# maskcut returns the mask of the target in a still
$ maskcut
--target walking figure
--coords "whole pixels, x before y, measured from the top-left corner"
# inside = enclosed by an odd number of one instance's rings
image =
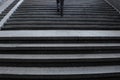
[[[60,12],[60,15],[63,16],[63,12],[64,4],[64,0],[58,0],[56,1],[57,3],[57,12]]]

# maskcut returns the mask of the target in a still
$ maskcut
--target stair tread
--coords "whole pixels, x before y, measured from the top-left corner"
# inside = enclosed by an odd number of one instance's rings
[[[6,23],[5,28],[1,28],[4,30],[19,30],[17,29],[21,30],[25,29],[23,30],[34,30],[38,29],[43,30],[85,30],[83,29],[92,30],[98,30],[96,29],[105,30],[119,30],[120,28],[120,26],[119,25],[115,25],[113,23],[113,25],[99,25],[95,24],[97,25],[92,24],[88,25],[89,24],[85,25],[68,25],[70,24],[66,25],[64,24],[56,25],[52,24],[46,25],[43,24],[37,25],[25,24],[27,25],[18,25],[16,24],[8,25]],[[114,27],[112,26],[114,25],[114,26]]]
[[[120,31],[113,31],[115,30],[107,31],[93,30],[27,30],[29,31],[25,30],[20,30],[22,31],[0,31],[0,36],[1,38],[6,37],[10,37],[8,38],[13,37],[120,37]]]
[[[54,25],[59,25],[64,24],[68,25],[69,28],[69,25],[86,25],[84,24],[88,25],[91,24],[89,25],[93,24],[91,25],[98,25],[96,24],[102,25],[113,25],[111,24],[116,25],[120,25],[120,23],[116,22],[118,21],[114,22],[111,22],[107,21],[109,22],[105,21],[101,22],[103,21],[96,21],[96,23],[92,21],[88,21],[84,22],[80,21],[73,22],[75,21],[54,21],[56,22],[52,21],[22,21],[20,22],[15,21],[6,23],[8,25],[15,25],[13,24],[20,25],[28,25],[26,24],[35,25],[43,25],[41,24],[47,25],[45,24],[49,25],[53,24]],[[109,23],[110,24],[108,24],[108,23]]]
[[[64,18],[68,17],[66,18],[71,17],[72,18],[76,18],[87,17],[85,16],[89,17],[93,18],[91,17],[95,18],[97,17],[100,18],[98,17],[102,18],[100,17],[105,18],[119,18],[119,16],[115,15],[111,15],[111,17],[108,16],[110,15],[95,15],[97,16],[91,15],[65,15]],[[56,15],[51,15],[47,14],[49,15],[20,15],[10,17],[12,18],[42,18],[40,17],[45,18],[47,17],[48,19],[48,17],[53,18],[62,18],[60,16]]]
[[[64,60],[70,59],[68,60],[77,59],[82,59],[80,60],[85,59],[113,59],[120,58],[120,54],[118,53],[109,53],[111,54],[107,53],[103,53],[105,54],[0,54],[0,59],[26,59],[24,60],[30,59],[34,60],[34,59],[38,60],[36,59],[42,59],[40,60],[44,59],[51,60],[56,59],[54,60],[61,59],[66,59]]]
[[[25,0],[21,5],[11,17],[5,24],[2,28],[2,30],[38,30],[78,30],[76,29],[83,30],[116,30],[120,30],[120,26],[119,28],[120,23],[119,18],[120,16],[118,12],[113,8],[105,2],[103,1],[92,0],[82,1],[74,1],[70,0],[69,3],[67,0],[65,3],[64,12],[64,16],[62,17],[57,14],[60,14],[56,12],[56,1],[29,1]],[[15,17],[16,18],[21,18],[21,20],[15,20]],[[27,19],[24,20],[24,18],[31,18],[31,20]],[[35,18],[38,18],[42,20],[35,20]],[[50,25],[50,27],[45,27],[48,25]],[[51,19],[48,19],[48,17],[51,18]],[[111,27],[111,26],[115,26],[116,27]],[[56,18],[57,19],[52,19],[54,18]],[[42,19],[45,18],[47,19]],[[40,26],[35,26],[38,25]],[[58,27],[61,26],[63,27]],[[23,21],[22,19],[23,17]],[[12,20],[13,18],[14,20]],[[92,27],[93,26],[95,27]]]
[[[44,67],[46,68],[42,67],[44,68],[32,67],[26,67],[28,68],[24,67],[0,67],[0,72],[1,76],[3,74],[9,74],[7,75],[11,74],[11,76],[14,75],[20,75],[18,76],[23,75],[77,75],[92,74],[100,74],[111,73],[115,74],[113,73],[120,73],[120,66],[97,66],[95,67]]]
[[[12,21],[45,21],[43,20],[47,21],[51,20],[52,21],[58,20],[56,21],[91,21],[89,20],[94,21],[96,20],[97,21],[112,21],[110,22],[115,21],[120,21],[119,19],[111,18],[112,19],[108,18],[109,19],[105,18],[86,18],[88,17],[84,18],[80,17],[82,18],[13,18],[9,20]]]
[[[16,44],[18,43],[14,44],[0,44],[0,47],[15,47],[13,48],[22,47],[22,48],[26,47],[30,48],[31,47],[37,47],[35,48],[40,47],[119,47],[120,45],[120,43],[106,43],[108,44],[102,43],[82,43],[84,44],[81,43],[77,44],[79,43],[75,44],[70,43],[72,44],[68,43],[70,44],[37,44],[39,43],[35,44],[24,44],[26,43],[22,44]]]

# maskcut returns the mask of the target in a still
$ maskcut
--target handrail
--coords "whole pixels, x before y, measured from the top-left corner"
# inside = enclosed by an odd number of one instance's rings
[[[19,0],[19,1],[7,14],[0,22],[0,30],[6,21],[7,23],[7,21],[10,17],[21,4],[24,0]]]

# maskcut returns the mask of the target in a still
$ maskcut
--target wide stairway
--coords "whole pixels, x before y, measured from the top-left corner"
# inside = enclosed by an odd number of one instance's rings
[[[120,14],[108,4],[103,0],[65,0],[64,12],[64,16],[62,17],[57,13],[56,8],[56,0],[25,0],[12,15],[9,19],[2,27],[0,33],[0,80],[120,80],[120,30],[119,32],[120,26]],[[3,13],[1,17],[7,13],[19,0],[17,0],[6,9]]]
[[[61,17],[58,12],[57,14],[56,5],[56,0],[24,0],[24,1],[21,5],[2,28],[2,30],[39,30],[65,30],[72,29],[76,30],[80,29],[85,30],[83,29],[92,30],[114,30],[112,29],[116,30],[120,29],[120,17],[119,13],[103,0],[65,0],[64,5],[65,3],[64,10],[64,15],[65,16]]]

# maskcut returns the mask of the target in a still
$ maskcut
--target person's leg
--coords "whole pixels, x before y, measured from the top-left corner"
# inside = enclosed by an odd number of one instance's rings
[[[57,12],[59,12],[59,11],[60,5],[59,7],[60,1],[58,0],[56,0],[57,4]]]
[[[60,2],[61,8],[61,16],[63,16],[63,12],[64,4],[64,0],[61,0],[61,4]]]
[[[63,12],[64,4],[64,0],[56,0],[57,4],[57,12],[60,12],[60,15],[63,16]]]

